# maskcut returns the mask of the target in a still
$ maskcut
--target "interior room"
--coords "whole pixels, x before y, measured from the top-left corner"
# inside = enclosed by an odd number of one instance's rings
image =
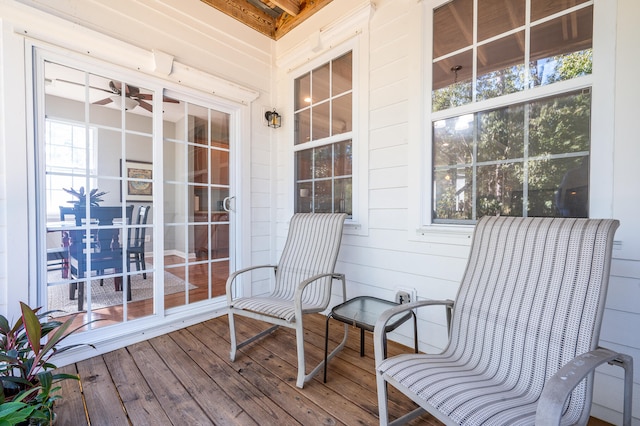
[[[475,227],[483,217],[614,219],[620,224],[613,236],[606,302],[598,310],[597,345],[640,359],[640,226],[635,216],[640,206],[629,171],[640,154],[635,121],[640,96],[637,81],[640,4],[634,0],[314,0],[158,0],[110,1],[0,0],[0,313],[10,321],[21,317],[21,302],[80,328],[64,342],[82,345],[54,356],[56,366],[82,377],[77,400],[66,383],[60,408],[65,424],[101,423],[91,417],[91,397],[112,401],[124,410],[100,410],[107,419],[137,424],[134,391],[127,401],[125,372],[148,384],[146,392],[164,414],[155,421],[206,423],[313,424],[323,418],[336,424],[379,423],[373,331],[350,324],[350,336],[335,358],[324,362],[325,373],[304,381],[296,366],[296,333],[304,334],[308,362],[321,363],[328,347],[341,345],[342,322],[332,309],[350,298],[369,297],[396,303],[456,299],[472,252]],[[256,269],[235,279],[232,297],[227,280],[234,272],[258,265],[276,265],[286,256],[294,214],[338,214],[343,219],[328,298],[301,330],[280,331],[235,353],[230,306],[233,297],[268,295],[283,270]],[[420,310],[388,329],[389,355],[405,350],[436,354],[449,346],[450,324],[443,310]],[[623,424],[624,371],[606,362],[595,370],[589,424]],[[175,372],[176,390],[185,387],[184,409],[170,407],[153,390],[168,385],[140,365],[158,365]],[[210,390],[221,402],[249,395],[246,405],[229,404],[217,414],[199,407],[209,402],[197,399]],[[388,391],[391,418],[416,404],[396,390]],[[633,373],[632,424],[640,425],[640,368]],[[252,318],[238,318],[235,333],[243,338],[260,328]],[[110,377],[108,391],[84,381],[95,373]],[[195,369],[183,354],[205,353]],[[409,424],[442,424],[428,415]],[[260,409],[275,417],[266,423]],[[235,383],[228,390],[217,382]]]

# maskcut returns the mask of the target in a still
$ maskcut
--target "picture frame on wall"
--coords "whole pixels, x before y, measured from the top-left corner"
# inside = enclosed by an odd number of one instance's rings
[[[153,166],[151,162],[138,161],[134,160],[121,160],[120,169],[121,175],[125,181],[126,193],[121,195],[121,200],[136,202],[151,202],[153,198],[152,170]]]

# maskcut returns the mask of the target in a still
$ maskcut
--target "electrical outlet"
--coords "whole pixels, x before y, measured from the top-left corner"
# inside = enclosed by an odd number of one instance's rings
[[[149,235],[145,235],[145,242],[150,242],[151,238],[151,236]]]
[[[395,302],[400,304],[409,303],[411,302],[411,298],[409,293],[405,291],[398,291],[396,294]]]
[[[416,290],[411,288],[396,287],[395,302],[401,304],[416,302]]]

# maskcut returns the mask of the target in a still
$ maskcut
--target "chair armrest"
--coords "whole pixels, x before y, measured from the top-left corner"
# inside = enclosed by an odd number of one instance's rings
[[[545,384],[538,403],[535,424],[546,425],[559,425],[564,405],[571,392],[587,375],[591,373],[599,366],[605,363],[621,366],[625,369],[624,412],[624,425],[631,425],[631,395],[633,383],[633,361],[630,356],[603,348],[598,348],[592,351],[577,356],[558,370]]]
[[[302,314],[302,295],[306,287],[313,282],[319,279],[327,277],[332,277],[331,284],[332,285],[334,279],[338,279],[342,280],[343,299],[346,301],[346,291],[345,274],[335,273],[324,273],[316,275],[306,279],[298,284],[295,291],[294,296],[294,301],[296,308],[296,312]]]
[[[233,283],[238,276],[246,272],[257,269],[266,268],[270,268],[275,269],[278,267],[275,265],[257,265],[255,266],[247,267],[234,272],[229,276],[226,282],[226,291],[228,306],[230,305],[233,299],[232,294],[232,287]]]
[[[454,301],[449,299],[443,300],[436,300],[429,299],[400,305],[399,305],[383,312],[376,322],[374,329],[374,342],[375,364],[377,368],[384,359],[384,342],[386,325],[392,317],[400,313],[413,309],[426,306],[445,306],[447,313],[447,318],[448,326],[450,325],[451,311],[453,309]]]

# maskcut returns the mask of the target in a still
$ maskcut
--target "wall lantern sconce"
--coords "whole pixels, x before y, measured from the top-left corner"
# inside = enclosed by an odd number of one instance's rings
[[[268,126],[273,128],[277,128],[281,127],[281,115],[278,114],[274,107],[273,111],[266,111],[265,113],[265,117]]]

